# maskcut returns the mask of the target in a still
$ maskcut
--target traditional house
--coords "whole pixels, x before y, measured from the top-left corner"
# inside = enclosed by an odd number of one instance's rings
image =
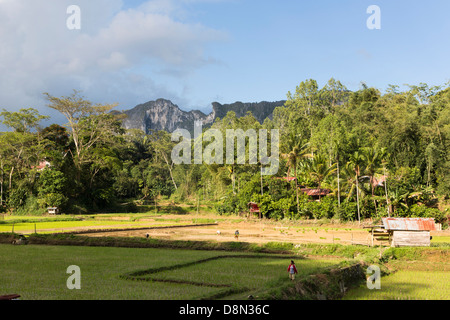
[[[59,208],[55,207],[51,207],[47,208],[47,210],[48,214],[53,215],[58,215],[60,213]]]
[[[251,203],[248,203],[249,211],[250,214],[258,213],[259,215],[260,220],[261,218],[261,212],[259,207],[257,203],[253,202],[249,202]]]
[[[31,166],[32,169],[38,169],[36,170],[41,171],[48,167],[52,166],[51,165],[49,162],[44,160],[39,163],[39,165],[35,166]]]
[[[390,236],[390,243],[392,247],[415,246],[430,246],[431,240],[430,231],[436,230],[435,222],[433,218],[382,218],[383,226]]]
[[[302,188],[299,190],[313,199],[313,200],[320,201],[321,197],[322,197],[326,196],[331,193],[331,190],[327,189],[316,189],[306,188]]]

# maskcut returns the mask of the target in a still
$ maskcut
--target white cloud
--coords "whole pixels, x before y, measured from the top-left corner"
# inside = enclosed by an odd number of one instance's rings
[[[82,90],[85,96],[91,99],[102,99],[106,95],[115,101],[94,101],[133,103],[144,102],[149,98],[177,96],[173,91],[156,82],[155,75],[159,77],[164,70],[173,70],[177,76],[190,73],[200,67],[215,62],[214,57],[205,56],[204,47],[210,43],[227,39],[225,34],[200,24],[188,23],[176,19],[184,1],[178,2],[163,0],[148,1],[137,9],[125,9],[121,0],[72,1],[68,0],[0,0],[0,106],[10,109],[43,104],[42,93],[47,92],[56,95],[68,95],[75,89]],[[67,30],[66,21],[69,16],[66,12],[67,6],[77,4],[81,10],[81,30]]]

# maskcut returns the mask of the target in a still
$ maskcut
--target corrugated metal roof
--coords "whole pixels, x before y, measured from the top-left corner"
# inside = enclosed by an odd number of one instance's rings
[[[383,223],[385,230],[397,230],[418,231],[427,231],[436,230],[434,218],[382,218]]]

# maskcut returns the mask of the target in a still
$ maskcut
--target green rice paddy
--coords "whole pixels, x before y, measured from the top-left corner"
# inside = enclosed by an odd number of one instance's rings
[[[0,245],[0,263],[2,271],[0,275],[0,294],[20,294],[22,300],[98,300],[188,300],[206,298],[226,292],[232,288],[244,295],[249,293],[271,288],[271,285],[289,282],[286,270],[291,258],[282,259],[269,256],[262,256],[258,258],[225,258],[203,263],[195,263],[188,267],[181,267],[165,271],[174,266],[209,258],[223,256],[224,252],[162,249],[150,249],[91,247],[38,246],[33,245],[23,246]],[[299,271],[302,275],[310,274],[323,267],[339,263],[335,258],[327,260],[296,260]],[[149,269],[161,268],[160,272],[152,274],[153,281],[133,281],[124,279],[120,276],[137,270]],[[68,290],[66,283],[68,277],[67,268],[72,265],[79,266],[81,271],[81,290]],[[220,286],[210,286],[211,282]]]

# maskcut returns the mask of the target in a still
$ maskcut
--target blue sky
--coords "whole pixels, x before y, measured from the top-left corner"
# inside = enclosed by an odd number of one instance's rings
[[[450,54],[450,2],[446,0],[420,1],[390,0],[377,1],[355,0],[280,1],[264,0],[127,0],[0,0],[0,75],[0,107],[15,111],[22,107],[34,107],[60,121],[45,104],[42,93],[47,92],[56,96],[69,95],[73,89],[81,90],[88,99],[101,103],[119,103],[118,110],[129,109],[140,103],[161,98],[170,99],[184,110],[199,109],[206,113],[211,112],[211,102],[230,103],[237,101],[249,102],[281,100],[301,82],[307,79],[316,79],[321,87],[333,76],[352,90],[358,90],[362,81],[381,90],[385,90],[390,83],[397,85],[427,83],[431,85],[441,85],[450,80],[450,69],[448,61]],[[72,4],[79,5],[81,12],[81,30],[68,30],[65,25],[67,17],[66,8]],[[366,11],[370,5],[378,5],[381,10],[381,30],[369,30],[365,24],[370,15]]]

